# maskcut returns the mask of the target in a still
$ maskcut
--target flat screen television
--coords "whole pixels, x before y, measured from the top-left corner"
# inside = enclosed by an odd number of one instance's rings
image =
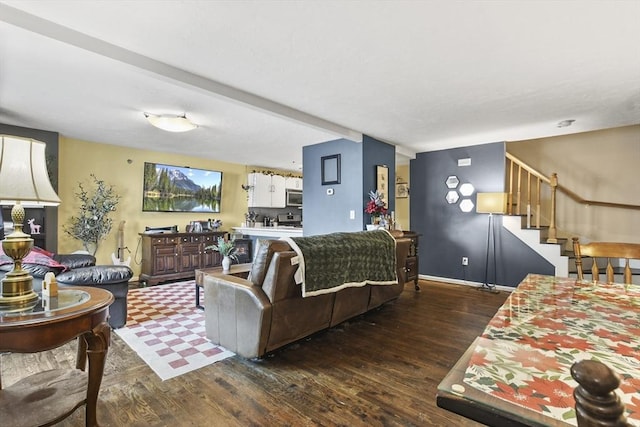
[[[188,167],[182,167],[156,163],[144,162],[143,212],[204,212],[219,213],[221,206],[222,172]]]

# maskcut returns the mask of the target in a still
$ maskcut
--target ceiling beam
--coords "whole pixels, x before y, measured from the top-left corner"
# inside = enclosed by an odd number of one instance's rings
[[[177,85],[199,90],[207,94],[221,97],[264,112],[316,128],[356,142],[362,142],[362,133],[270,100],[187,71],[153,59],[85,34],[6,5],[2,3],[1,8],[0,20],[18,27],[120,62],[160,77],[164,80]]]

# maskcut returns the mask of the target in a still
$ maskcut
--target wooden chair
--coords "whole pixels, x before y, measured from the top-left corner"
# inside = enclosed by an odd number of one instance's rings
[[[587,244],[581,244],[578,237],[572,237],[576,261],[578,280],[583,280],[583,275],[582,256],[593,257],[591,271],[593,281],[599,281],[599,269],[595,258],[607,258],[606,272],[607,282],[612,284],[614,281],[615,270],[611,262],[611,258],[625,259],[625,265],[622,272],[624,277],[624,284],[632,284],[632,271],[630,267],[630,259],[640,260],[640,244],[628,243],[594,242]]]

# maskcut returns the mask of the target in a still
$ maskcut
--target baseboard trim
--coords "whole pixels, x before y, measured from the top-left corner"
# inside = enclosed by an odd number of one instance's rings
[[[475,282],[464,280],[449,278],[428,275],[424,275],[420,274],[418,277],[420,279],[439,282],[473,287],[475,288],[480,287],[484,284],[483,283]],[[503,291],[511,292],[516,288],[507,286],[499,285],[495,285],[495,289]]]

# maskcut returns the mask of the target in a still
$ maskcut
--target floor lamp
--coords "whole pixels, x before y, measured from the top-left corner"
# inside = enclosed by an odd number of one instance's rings
[[[489,213],[489,220],[487,234],[487,242],[485,268],[484,283],[479,289],[498,292],[495,288],[495,284],[490,284],[488,276],[490,252],[493,259],[494,267],[494,282],[497,282],[497,265],[495,249],[495,240],[496,242],[494,219],[494,214],[505,214],[507,211],[507,193],[477,193],[476,213]]]

